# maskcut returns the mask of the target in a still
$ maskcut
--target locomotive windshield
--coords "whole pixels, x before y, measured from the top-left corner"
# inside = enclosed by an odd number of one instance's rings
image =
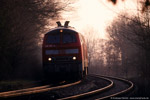
[[[63,44],[68,43],[76,43],[77,42],[76,33],[72,32],[73,31],[69,31],[67,30],[66,32],[66,30],[62,32],[54,31],[50,32],[47,37],[46,42],[48,44],[54,44],[65,43]]]
[[[64,43],[75,43],[77,41],[76,36],[74,33],[63,33],[63,40],[62,38],[63,42]]]
[[[49,34],[47,38],[46,43],[50,44],[49,43],[51,44],[60,43],[60,33],[51,33],[53,34]]]

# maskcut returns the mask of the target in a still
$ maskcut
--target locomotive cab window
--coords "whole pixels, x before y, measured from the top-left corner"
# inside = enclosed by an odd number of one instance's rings
[[[73,43],[77,42],[76,35],[75,33],[63,33],[63,43]]]
[[[60,33],[53,33],[49,34],[46,40],[46,43],[49,44],[53,44],[60,43]]]

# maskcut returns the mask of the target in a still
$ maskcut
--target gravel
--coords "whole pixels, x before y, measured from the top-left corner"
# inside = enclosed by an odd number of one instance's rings
[[[102,88],[108,85],[109,84],[110,84],[109,82],[103,79],[102,79],[95,77],[87,76],[81,83],[70,87],[65,88],[52,91],[47,92],[47,94],[51,94],[51,98],[53,95],[53,97],[58,98],[62,98],[75,95],[79,94],[84,93],[95,90],[96,89]]]

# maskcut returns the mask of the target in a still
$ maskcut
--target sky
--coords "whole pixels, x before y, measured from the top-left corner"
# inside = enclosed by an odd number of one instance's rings
[[[136,4],[137,1],[135,0],[125,0],[123,3],[122,0],[118,0],[118,1],[117,5],[113,5],[110,1],[109,3],[108,0],[76,0],[78,1],[73,4],[72,5],[74,10],[72,12],[72,10],[68,12],[63,13],[63,20],[60,21],[63,23],[67,20],[71,21],[70,22],[69,26],[75,27],[76,30],[83,34],[87,31],[89,30],[90,32],[90,29],[95,30],[96,33],[94,33],[96,38],[97,37],[103,38],[105,39],[107,35],[106,29],[109,24],[110,26],[110,24],[118,13],[124,10],[125,10],[130,13],[135,13],[136,9],[137,9]]]

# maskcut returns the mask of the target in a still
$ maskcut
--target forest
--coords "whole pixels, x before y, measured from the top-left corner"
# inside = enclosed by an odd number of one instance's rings
[[[0,3],[0,8],[1,6],[0,13],[0,64],[0,80],[7,79],[11,79],[26,76],[24,77],[38,76],[33,74],[37,73],[35,74],[40,73],[41,67],[41,49],[42,35],[50,29],[46,27],[52,25],[53,21],[59,18],[61,18],[61,12],[65,10],[66,6],[68,3],[68,1],[64,1],[63,3],[59,1],[47,0],[1,0]]]

